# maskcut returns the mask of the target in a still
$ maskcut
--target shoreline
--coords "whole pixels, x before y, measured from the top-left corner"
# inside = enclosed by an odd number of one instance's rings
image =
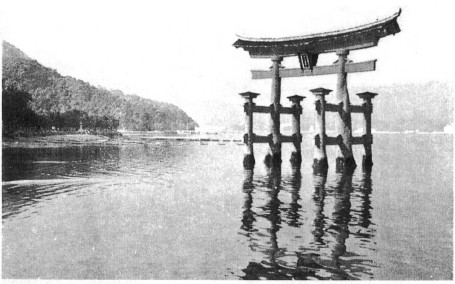
[[[228,143],[243,143],[242,139],[231,137],[222,136],[214,137],[210,135],[171,136],[148,136],[147,134],[139,136],[140,135],[125,135],[112,138],[103,135],[85,134],[63,134],[59,135],[38,136],[28,137],[16,137],[12,138],[8,137],[2,137],[2,149],[13,148],[55,148],[80,146],[97,145],[102,146],[115,145],[148,144],[151,142],[161,143],[162,142],[178,142],[182,143],[189,142],[196,142],[205,143],[209,142]],[[423,134],[432,135],[454,135],[451,133],[437,132],[433,133],[429,132],[411,133],[381,132],[377,132],[373,134],[386,134],[419,135]],[[305,135],[310,133],[301,133]]]
[[[116,145],[120,143],[123,139],[122,137],[112,138],[102,135],[80,134],[64,134],[60,135],[39,136],[27,137],[18,137],[12,138],[6,137],[2,137],[2,148],[52,148],[73,146],[94,145],[107,145],[111,144]]]

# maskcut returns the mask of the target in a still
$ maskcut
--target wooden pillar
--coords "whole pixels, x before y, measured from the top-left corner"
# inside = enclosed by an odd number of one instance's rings
[[[336,172],[350,171],[356,169],[356,163],[353,156],[352,149],[352,137],[351,116],[349,95],[347,87],[347,74],[345,67],[349,50],[341,50],[337,52],[338,57],[338,65],[339,67],[338,72],[337,87],[336,98],[340,105],[338,122],[337,125],[337,129],[342,141],[337,152],[336,165]]]
[[[378,94],[376,93],[365,92],[357,94],[364,102],[363,104],[364,112],[364,133],[363,138],[364,152],[362,164],[363,169],[366,170],[371,169],[373,164],[372,159],[372,147],[373,139],[371,131],[371,115],[373,110],[372,99]]]
[[[315,130],[316,131],[315,140],[314,154],[313,167],[314,173],[322,172],[326,172],[328,168],[328,164],[326,150],[326,138],[325,115],[325,104],[326,106],[325,96],[329,94],[332,90],[321,88],[310,90],[316,97],[315,104],[316,111]]]
[[[245,151],[243,163],[245,169],[250,169],[254,168],[255,162],[253,145],[254,141],[253,124],[253,105],[254,107],[253,99],[257,97],[259,94],[251,92],[239,93],[246,101],[244,105],[245,119],[245,132],[244,137]]]
[[[265,156],[265,163],[269,166],[274,166],[281,165],[281,145],[280,122],[280,117],[281,107],[280,103],[281,91],[281,79],[279,74],[280,66],[280,62],[282,61],[282,57],[278,56],[273,56],[271,59],[273,63],[272,68],[273,77],[272,79],[271,102],[270,110],[271,114],[270,123],[270,149],[269,153]]]
[[[301,151],[301,145],[302,139],[300,123],[300,116],[302,113],[302,108],[300,102],[306,97],[295,95],[293,96],[289,96],[288,98],[292,103],[293,112],[292,117],[292,133],[294,149],[291,154],[291,158],[290,160],[293,167],[297,167],[301,165],[302,160]]]

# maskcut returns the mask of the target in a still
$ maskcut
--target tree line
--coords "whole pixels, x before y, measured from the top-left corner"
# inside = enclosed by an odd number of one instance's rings
[[[82,128],[83,132],[112,132],[117,130],[119,126],[119,120],[106,116],[89,115],[85,112],[77,110],[72,110],[61,113],[60,111],[50,112],[43,114],[36,113],[31,107],[32,95],[26,92],[18,90],[13,86],[2,86],[2,118],[3,134],[8,135],[18,131],[33,132],[60,131],[71,132],[78,131]]]
[[[23,95],[30,109],[38,116],[28,123],[39,121],[40,127],[47,128],[51,126],[64,129],[77,127],[74,117],[80,117],[87,127],[95,129],[116,128],[131,130],[193,130],[198,124],[182,110],[174,105],[142,98],[136,95],[127,95],[118,90],[110,90],[100,87],[96,87],[72,77],[60,75],[57,71],[43,66],[35,60],[28,57],[21,51],[7,42],[3,42],[3,85],[14,89],[15,93],[26,93],[30,96]]]

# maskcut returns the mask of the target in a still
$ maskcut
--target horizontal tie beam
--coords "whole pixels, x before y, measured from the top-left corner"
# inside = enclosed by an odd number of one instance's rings
[[[365,109],[363,105],[351,105],[350,108],[351,113],[364,113]]]
[[[303,70],[299,68],[285,69],[281,69],[279,72],[279,77],[284,78],[291,77],[314,76],[334,74],[338,74],[340,69],[340,65],[329,65],[327,66],[315,66],[312,68],[304,68]],[[376,60],[372,60],[370,61],[361,62],[357,63],[349,63],[345,65],[345,72],[349,73],[364,72],[375,71],[376,65]],[[269,79],[274,77],[273,72],[268,70],[251,70],[252,74],[252,79]]]
[[[265,136],[263,135],[259,135],[253,134],[253,143],[273,143],[272,136],[270,135]],[[289,136],[281,135],[281,142],[283,143],[298,142],[302,142],[302,136],[300,135],[293,135]],[[248,134],[245,134],[244,137],[244,143],[247,143],[248,139]]]
[[[325,140],[326,144],[327,145],[338,145],[340,141],[341,138],[342,140],[341,136],[333,137],[327,136],[325,137],[326,141]]]
[[[252,107],[252,112],[255,113],[270,113],[270,107],[268,106],[256,106],[256,105]]]
[[[280,109],[280,113],[283,114],[294,114],[296,111],[296,109],[292,107],[283,107]],[[300,115],[301,113],[302,115],[302,110],[301,108],[298,110]]]
[[[296,135],[288,136],[286,136],[282,135],[281,137],[281,141],[282,143],[295,142],[297,140],[301,140],[298,142],[301,142],[302,137],[296,137]]]
[[[253,105],[252,108],[252,112],[255,113],[271,113],[271,110],[273,110],[273,105],[271,106],[259,106]],[[280,113],[283,114],[294,114],[297,110],[299,114],[302,114],[302,108],[288,107],[280,107]],[[245,112],[247,112],[249,106],[247,105],[249,104],[245,104],[244,109]]]
[[[338,111],[342,108],[341,104],[334,104],[326,103],[325,106],[325,111],[330,112],[340,112]],[[366,108],[362,105],[351,105],[350,108],[350,112],[353,113],[364,113],[365,109]]]
[[[325,107],[325,111],[330,112],[339,112],[341,106],[338,104],[334,104],[326,103]]]
[[[373,143],[373,137],[374,136],[365,134],[365,135],[358,137],[352,137],[352,141],[351,139],[352,145],[374,144]],[[338,144],[342,143],[342,138],[340,135],[335,137],[326,136],[325,139],[326,145],[340,145]],[[318,142],[316,142],[317,144],[318,146]]]
[[[264,136],[258,135],[254,135],[254,137],[253,142],[256,143],[270,143],[270,141],[272,141],[270,136]]]
[[[357,145],[364,144],[364,140],[363,137],[352,137],[352,145]]]
[[[365,134],[360,137],[352,137],[353,144],[373,144],[373,135],[369,134]]]

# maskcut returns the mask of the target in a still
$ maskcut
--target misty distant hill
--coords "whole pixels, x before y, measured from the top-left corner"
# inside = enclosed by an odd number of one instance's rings
[[[432,131],[443,131],[445,125],[453,123],[454,95],[453,85],[439,82],[427,82],[416,84],[395,84],[378,86],[374,85],[360,88],[353,86],[349,86],[349,91],[352,104],[360,105],[362,101],[355,94],[367,91],[379,93],[377,97],[373,99],[373,119],[372,124],[373,128],[379,131],[402,131],[409,130]],[[222,126],[230,130],[244,130],[243,100],[239,98],[237,102],[225,103],[206,102],[203,108],[211,111],[205,115],[206,124]],[[301,92],[306,98],[303,102],[303,113],[301,117],[301,130],[308,130],[314,123],[315,114],[314,105],[314,97],[308,92]],[[260,133],[268,133],[268,116],[264,114],[255,114],[254,124],[255,132]],[[363,128],[362,114],[352,114],[352,130]],[[327,130],[335,130],[335,113],[327,113]],[[282,114],[282,124],[290,123],[290,116]],[[334,96],[327,96],[328,102],[334,103]],[[291,106],[285,98],[281,103],[285,106]],[[269,94],[262,94],[269,97]]]
[[[454,97],[453,98],[454,90],[453,85],[434,81],[425,83],[413,84],[393,84],[385,86],[371,86],[368,90],[379,94],[373,101],[374,106],[373,115],[373,128],[382,131],[400,131],[409,130],[432,131],[443,131],[444,126],[451,124],[453,121]],[[356,128],[360,127],[358,122],[355,126]],[[355,98],[360,102],[359,97]],[[363,87],[361,91],[366,90]],[[356,87],[352,89],[356,91]],[[354,94],[359,92],[352,92]]]
[[[73,111],[80,111],[94,117],[106,117],[118,120],[121,128],[132,130],[164,130],[193,129],[198,124],[182,110],[176,106],[171,104],[142,98],[136,95],[127,95],[118,90],[109,90],[93,86],[88,83],[69,76],[62,76],[57,71],[42,65],[8,42],[3,41],[3,58],[2,65],[3,75],[2,80],[4,88],[10,86],[19,91],[31,94],[30,108],[38,115],[45,116],[67,113]]]

